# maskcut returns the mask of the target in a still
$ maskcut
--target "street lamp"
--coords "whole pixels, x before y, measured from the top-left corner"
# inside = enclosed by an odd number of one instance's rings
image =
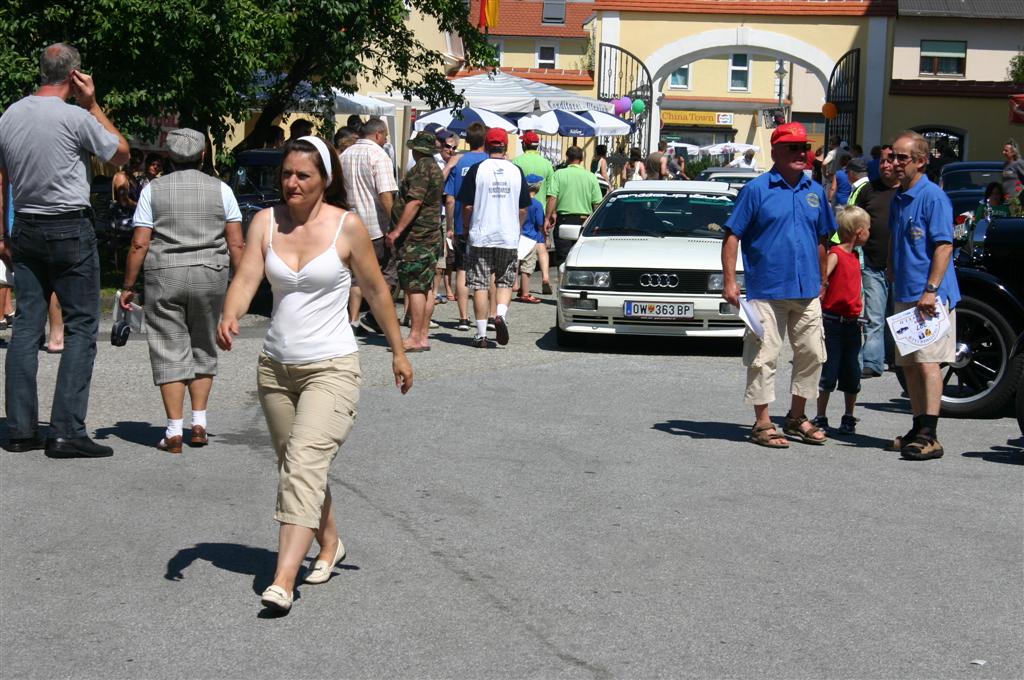
[[[777,67],[774,72],[777,77],[778,83],[778,99],[779,107],[783,108],[784,86],[784,80],[787,73],[787,70],[783,60],[779,59],[777,62]]]

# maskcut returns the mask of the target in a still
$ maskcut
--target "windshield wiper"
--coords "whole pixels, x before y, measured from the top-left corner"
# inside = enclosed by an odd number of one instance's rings
[[[665,238],[665,233],[651,231],[638,228],[625,227],[615,228],[614,232],[608,233],[598,233],[594,235],[608,237],[612,236],[629,235],[641,235],[659,238]]]

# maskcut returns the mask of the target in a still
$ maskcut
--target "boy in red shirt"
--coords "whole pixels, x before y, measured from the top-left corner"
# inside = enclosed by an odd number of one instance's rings
[[[853,250],[867,241],[870,231],[870,217],[866,211],[856,206],[840,206],[836,211],[840,243],[830,249],[827,259],[827,286],[822,297],[822,311],[827,357],[822,369],[817,406],[817,417],[812,421],[815,426],[828,430],[826,412],[829,398],[838,385],[845,398],[845,410],[839,430],[839,434],[854,434],[856,430],[856,419],[853,414],[860,387],[861,368],[859,364],[859,355],[862,343],[862,325],[859,319],[863,309],[860,263],[858,253]]]

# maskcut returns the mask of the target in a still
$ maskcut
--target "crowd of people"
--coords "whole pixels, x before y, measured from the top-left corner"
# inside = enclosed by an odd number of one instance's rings
[[[221,351],[233,350],[240,322],[264,278],[269,281],[275,303],[256,369],[259,398],[277,457],[279,480],[275,517],[280,524],[280,547],[274,581],[261,596],[266,607],[288,611],[303,560],[315,540],[320,549],[306,583],[324,583],[346,552],[335,523],[327,470],[355,423],[361,379],[357,333],[382,333],[390,348],[395,383],[404,394],[414,385],[407,353],[430,351],[433,305],[456,298],[460,330],[473,331],[474,348],[509,343],[511,302],[538,303],[528,282],[539,262],[543,294],[550,294],[549,242],[558,262],[572,244],[555,236],[560,225],[581,225],[616,180],[601,145],[588,170],[580,147],[570,147],[559,170],[538,153],[538,135],[523,134],[524,154],[508,160],[509,136],[501,129],[472,124],[464,134],[468,151],[458,154],[459,137],[441,128],[424,130],[409,140],[410,161],[399,183],[386,123],[352,117],[330,142],[315,135],[308,121],[296,121],[281,147],[280,204],[255,214],[243,241],[241,211],[228,185],[201,171],[209,143],[204,132],[182,128],[167,134],[169,173],[162,158],[131,157],[127,142],[103,112],[75,48],[58,42],[40,55],[41,85],[33,94],[11,105],[0,120],[0,165],[11,231],[0,243],[0,256],[13,264],[18,304],[5,364],[5,398],[10,452],[43,449],[49,458],[110,457],[114,450],[89,438],[85,423],[99,320],[99,269],[87,178],[87,157],[129,166],[114,179],[113,200],[132,214],[132,238],[119,305],[130,310],[142,281],[152,379],[163,400],[167,425],[155,448],[172,453],[208,444],[208,405]],[[828,439],[827,401],[837,386],[846,398],[840,433],[856,431],[854,411],[861,378],[881,375],[887,362],[883,329],[888,304],[932,317],[941,304],[954,324],[959,291],[950,263],[952,218],[948,199],[926,175],[930,145],[918,133],[904,132],[866,161],[835,147],[818,163],[800,123],[779,124],[771,136],[773,168],[746,185],[727,224],[723,247],[724,299],[741,305],[736,260],[743,253],[746,297],[763,325],[763,337],[747,332],[742,358],[747,368],[746,400],[756,415],[750,438],[759,445],[784,449],[789,438],[820,446]],[[954,333],[927,348],[895,359],[906,373],[913,418],[910,429],[890,444],[906,458],[920,460],[942,456],[937,431],[942,382],[938,364],[953,360]],[[38,427],[37,350],[53,299],[63,328],[63,346],[47,438]],[[685,168],[662,145],[646,157],[634,148],[618,180],[685,178]],[[794,353],[790,405],[781,434],[769,418],[778,356],[787,334]],[[409,331],[403,339],[394,301],[403,291]],[[808,419],[805,402],[817,399],[816,417]],[[184,396],[192,408],[186,435]],[[4,299],[3,323],[12,324]]]

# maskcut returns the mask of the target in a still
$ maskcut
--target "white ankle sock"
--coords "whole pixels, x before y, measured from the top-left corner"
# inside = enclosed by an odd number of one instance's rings
[[[167,419],[167,426],[165,432],[165,440],[175,436],[181,436],[183,429],[183,419]]]
[[[208,427],[207,426],[207,411],[205,410],[200,411],[194,410],[192,412],[192,420],[191,422],[192,426],[200,425],[204,428]]]
[[[497,316],[500,316],[504,318],[507,318],[509,308],[508,305],[502,304],[497,304],[496,309]]]
[[[487,319],[477,319],[476,321],[477,335],[480,337],[487,337]]]

